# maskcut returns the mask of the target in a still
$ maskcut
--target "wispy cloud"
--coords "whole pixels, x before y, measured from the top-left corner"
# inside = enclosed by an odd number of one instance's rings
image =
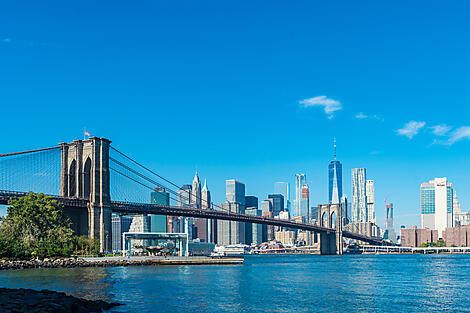
[[[407,137],[410,139],[411,139],[416,135],[417,135],[420,130],[424,127],[426,123],[425,122],[421,122],[413,121],[413,120],[405,124],[403,128],[397,130],[396,132],[400,135],[406,136]]]
[[[383,118],[375,114],[371,115],[367,115],[362,112],[360,112],[354,116],[357,119],[371,119],[383,122],[384,120]]]
[[[333,117],[333,113],[337,111],[342,109],[342,106],[340,102],[326,97],[327,96],[318,96],[312,98],[306,99],[299,101],[299,105],[300,103],[302,108],[306,108],[318,106],[319,107],[323,107],[324,111],[328,116],[329,120]]]
[[[448,135],[450,136],[446,142],[446,144],[450,145],[454,144],[454,143],[464,139],[470,139],[470,127],[468,126],[463,126],[456,129]]]
[[[3,41],[1,42],[6,43],[11,43],[11,39],[9,38],[5,38],[1,40]]]
[[[432,132],[432,133],[438,136],[445,136],[452,128],[452,127],[445,124],[439,124],[441,125],[436,125],[428,128],[430,128]]]

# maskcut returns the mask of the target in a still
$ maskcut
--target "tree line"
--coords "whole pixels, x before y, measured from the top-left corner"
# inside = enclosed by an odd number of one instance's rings
[[[65,215],[63,205],[55,200],[41,193],[36,193],[30,192],[27,196],[10,199],[6,217],[0,218],[0,258],[19,259],[66,257],[74,255],[95,255],[99,254],[99,244],[97,239],[90,239],[86,236],[75,236],[71,227],[71,220]]]

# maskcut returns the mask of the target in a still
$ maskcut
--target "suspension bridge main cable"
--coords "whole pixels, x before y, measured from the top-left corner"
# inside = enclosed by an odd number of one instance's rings
[[[18,155],[32,153],[44,151],[56,149],[60,149],[62,147],[58,146],[56,147],[52,147],[39,149],[26,151],[3,154],[0,154],[0,158],[1,157],[13,156]]]

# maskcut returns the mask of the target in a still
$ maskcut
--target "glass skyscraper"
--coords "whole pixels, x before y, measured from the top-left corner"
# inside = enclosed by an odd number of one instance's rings
[[[334,148],[335,149],[334,156],[334,160],[330,162],[329,167],[329,195],[328,199],[330,204],[337,204],[341,202],[342,196],[342,166],[340,162],[336,160],[336,141],[335,139]]]
[[[292,216],[301,216],[301,206],[302,192],[302,188],[306,183],[306,175],[304,174],[296,174],[295,191],[294,208]]]
[[[292,216],[290,201],[290,188],[289,183],[285,182],[276,182],[275,184],[274,193],[277,194],[282,194],[284,197],[284,208],[289,211],[289,212]]]
[[[367,200],[366,193],[366,168],[353,168],[352,171],[352,185],[351,208],[351,222],[367,222],[368,220]]]
[[[421,228],[428,228],[432,230],[437,230],[439,238],[441,238],[443,230],[447,227],[454,227],[453,214],[453,187],[451,183],[445,178],[436,178],[433,180],[426,183],[421,183],[420,188],[421,222]]]
[[[227,202],[232,203],[236,203],[241,204],[241,205],[244,210],[245,202],[245,184],[232,179],[233,180],[226,180],[226,198]]]

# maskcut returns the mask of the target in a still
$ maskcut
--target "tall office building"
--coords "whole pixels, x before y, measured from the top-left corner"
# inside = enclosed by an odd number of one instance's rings
[[[428,228],[432,230],[437,230],[439,238],[442,238],[442,233],[446,227],[454,227],[453,214],[453,188],[451,183],[445,178],[436,178],[426,183],[422,183],[420,186],[421,218],[421,228]]]
[[[343,219],[343,225],[350,223],[350,216],[347,197],[348,196],[344,195],[341,198],[341,207]]]
[[[210,242],[212,234],[211,231],[211,220],[202,218],[195,218],[194,220],[196,233],[196,237],[200,239],[205,242]],[[205,179],[203,188],[202,188],[200,201],[201,205],[201,209],[207,209],[211,208],[211,197],[210,192],[207,187],[207,183]],[[194,181],[193,184],[194,187]]]
[[[245,207],[248,208],[254,208],[252,207],[258,208],[258,197],[254,196],[246,196],[245,199]]]
[[[267,199],[261,202],[261,206],[262,216],[272,218],[274,217],[272,201],[272,199]],[[269,241],[274,239],[274,226],[270,225],[262,225],[262,241],[265,242]]]
[[[309,210],[310,206],[309,197],[309,189],[308,185],[305,184],[302,188],[301,201],[300,205],[301,207],[300,214],[305,222],[308,222],[310,219],[310,214]]]
[[[168,221],[167,220],[167,216],[163,215],[156,215],[152,214],[150,217],[150,232],[164,233],[168,232],[167,225]],[[158,187],[152,192],[150,196],[151,200],[151,204],[169,205],[169,193],[164,190],[166,189],[162,187]]]
[[[371,222],[374,223],[376,222],[375,213],[375,205],[374,184],[374,180],[367,180],[366,183],[366,189],[367,209],[368,215],[367,222]]]
[[[263,225],[259,224],[254,224],[246,223],[245,227],[247,227],[247,224],[250,224],[248,228],[245,229],[245,235],[246,239],[245,240],[246,244],[253,244],[258,245],[262,243],[262,233]],[[245,214],[259,216],[263,215],[262,214],[261,210],[255,207],[251,207],[246,209]]]
[[[301,216],[301,204],[302,192],[302,188],[306,183],[306,175],[304,174],[296,174],[295,191],[294,208],[292,216]]]
[[[386,216],[385,223],[385,239],[388,239],[394,242],[396,241],[397,237],[394,229],[393,216],[393,205],[391,202],[390,204],[386,204],[386,212],[385,218]]]
[[[268,199],[272,199],[273,209],[274,216],[278,216],[281,211],[284,211],[284,199],[283,195],[279,194],[270,194],[272,195],[268,195]]]
[[[277,194],[282,194],[284,198],[284,208],[290,212],[291,215],[292,213],[290,199],[290,187],[289,183],[285,182],[276,182],[274,188],[274,193]]]
[[[190,206],[191,202],[191,197],[192,185],[186,184],[179,189],[177,193],[177,205],[183,207]],[[183,217],[182,219],[178,220],[179,224],[177,227],[179,232],[188,234],[188,239],[193,239],[194,218],[188,217]]]
[[[197,171],[193,180],[191,194],[191,199],[190,203],[196,207],[197,208],[201,208],[201,184],[198,175]]]
[[[352,171],[352,185],[351,208],[351,222],[367,222],[368,216],[367,208],[366,189],[366,168],[353,168]]]
[[[227,202],[232,203],[238,203],[243,206],[245,206],[245,184],[237,181],[233,179],[229,180],[226,180],[226,198]]]
[[[329,167],[329,203],[334,204],[340,203],[342,196],[342,166],[340,162],[336,158],[336,138],[334,144],[334,160],[330,162]]]
[[[217,222],[217,244],[221,246],[231,245],[238,244],[245,244],[245,223],[232,221],[220,220],[220,218]],[[221,209],[226,212],[237,213],[245,213],[245,208],[239,203],[226,202],[221,205]]]
[[[122,251],[122,233],[127,232],[129,231],[131,223],[132,223],[132,217],[128,216],[113,216],[112,219],[112,250],[115,251]]]

